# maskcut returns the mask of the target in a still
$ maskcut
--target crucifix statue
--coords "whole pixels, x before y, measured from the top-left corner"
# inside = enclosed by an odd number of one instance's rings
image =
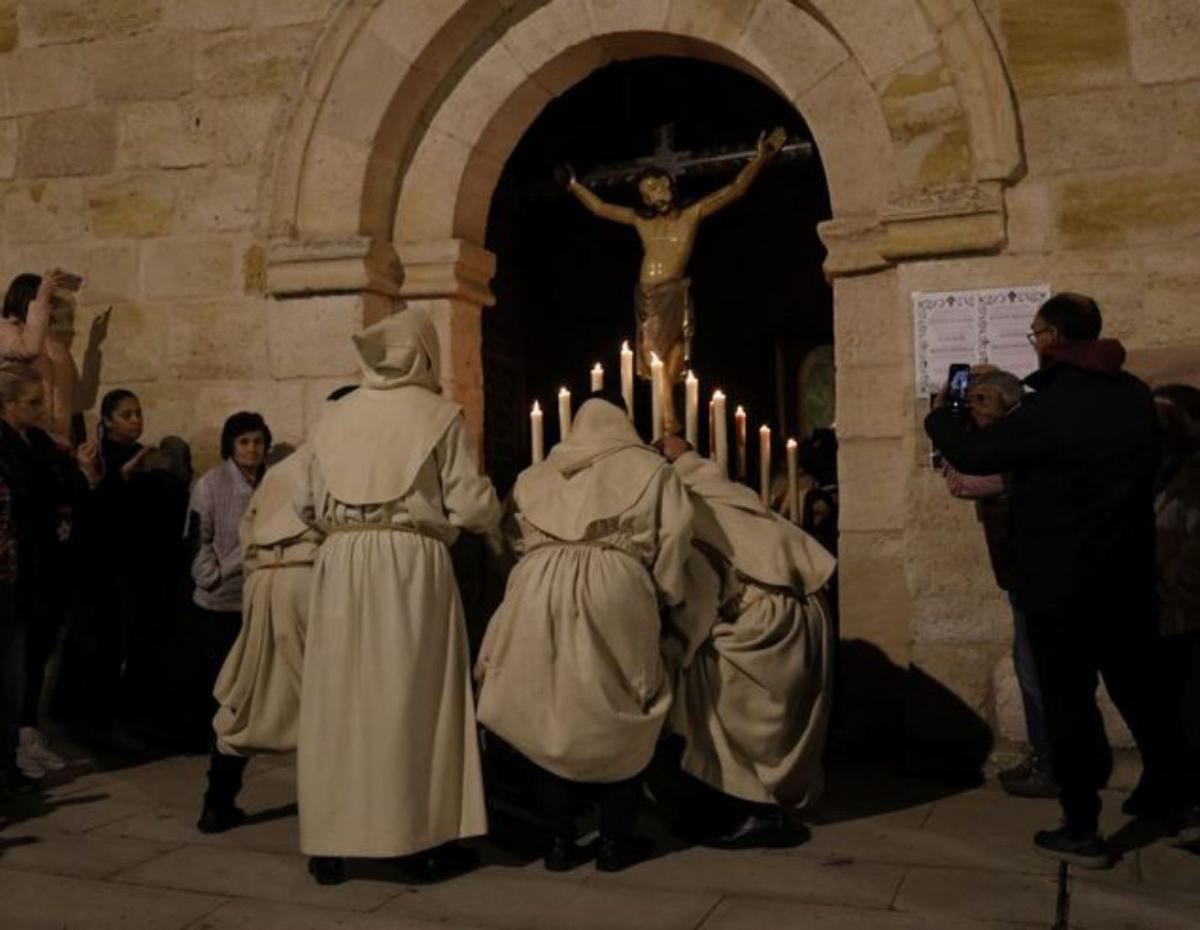
[[[785,149],[786,135],[782,127],[761,135],[753,152],[702,154],[673,151],[668,130],[660,135],[660,144],[654,156],[595,172],[585,179],[596,185],[634,175],[643,205],[640,209],[605,202],[577,178],[568,165],[568,188],[590,212],[604,219],[633,226],[642,241],[643,257],[635,295],[637,373],[643,379],[649,379],[652,352],[662,360],[664,372],[662,405],[664,433],[679,433],[680,425],[674,406],[674,385],[682,380],[689,357],[693,323],[690,281],[685,274],[701,221],[743,196],[764,166]],[[691,204],[681,205],[676,201],[674,181],[677,174],[716,169],[740,161],[747,161],[732,182]],[[809,142],[786,146],[798,156],[812,153]]]

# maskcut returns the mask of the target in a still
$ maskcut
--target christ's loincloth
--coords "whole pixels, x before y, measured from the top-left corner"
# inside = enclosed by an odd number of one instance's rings
[[[691,342],[693,330],[693,308],[690,296],[690,278],[681,279],[648,286],[639,284],[635,289],[636,342],[637,374],[644,379],[650,379],[651,352],[664,360],[675,346],[682,343],[685,364],[690,358]]]

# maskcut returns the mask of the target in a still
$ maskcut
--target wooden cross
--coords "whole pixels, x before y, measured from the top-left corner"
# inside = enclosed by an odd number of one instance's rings
[[[757,150],[754,146],[746,147],[711,149],[696,151],[676,149],[674,143],[674,125],[669,123],[658,127],[655,133],[656,142],[653,154],[618,163],[598,166],[579,179],[588,187],[604,187],[630,183],[644,170],[651,167],[661,168],[667,171],[675,178],[706,174],[726,173],[740,168],[754,157]],[[807,141],[786,142],[774,161],[803,161],[813,157],[814,145]]]

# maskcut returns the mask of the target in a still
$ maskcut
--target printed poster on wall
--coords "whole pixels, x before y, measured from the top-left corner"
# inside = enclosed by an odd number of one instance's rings
[[[938,392],[944,384],[949,366],[954,363],[989,363],[1023,378],[1037,368],[1036,355],[1027,338],[1036,309],[1050,296],[1050,284],[953,291],[912,293],[917,391],[920,397]]]

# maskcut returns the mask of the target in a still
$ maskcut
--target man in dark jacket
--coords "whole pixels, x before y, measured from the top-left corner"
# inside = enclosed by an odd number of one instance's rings
[[[1011,473],[1018,558],[1015,589],[1025,611],[1043,694],[1065,822],[1062,829],[1038,832],[1034,843],[1050,856],[1089,867],[1107,867],[1111,860],[1098,831],[1099,795],[1111,772],[1112,758],[1095,697],[1099,674],[1139,744],[1149,782],[1156,786],[1153,806],[1176,817],[1175,828],[1183,842],[1199,838],[1194,775],[1185,756],[1180,724],[1156,672],[1155,637],[1154,480],[1160,448],[1153,401],[1147,385],[1121,369],[1126,354],[1118,341],[1099,338],[1102,317],[1094,299],[1064,292],[1051,298],[1037,311],[1029,337],[1038,354],[1040,369],[1026,380],[1035,393],[1007,418],[977,431],[945,407],[932,412],[924,424],[935,445],[955,468],[967,474]]]

